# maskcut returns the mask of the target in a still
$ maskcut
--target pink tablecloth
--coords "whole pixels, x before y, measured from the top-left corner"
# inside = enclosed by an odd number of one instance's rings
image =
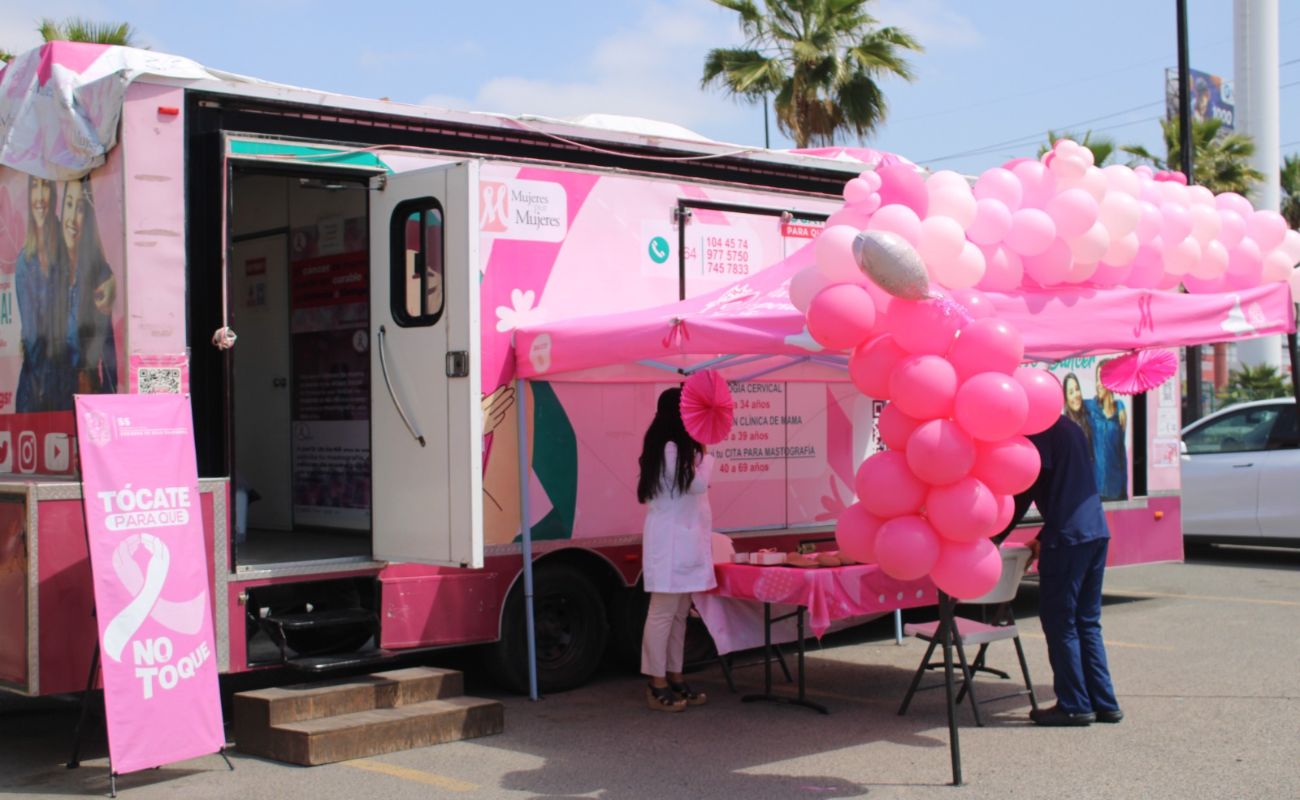
[[[804,606],[807,610],[810,630],[819,638],[835,620],[883,614],[899,609],[938,604],[937,590],[928,578],[911,581],[902,581],[889,577],[876,565],[810,568],[729,564],[715,564],[718,588],[711,593],[725,597],[794,606]]]

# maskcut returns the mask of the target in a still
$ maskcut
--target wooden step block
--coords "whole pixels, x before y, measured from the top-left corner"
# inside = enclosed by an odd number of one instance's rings
[[[266,737],[258,737],[248,744],[242,739],[237,739],[237,749],[251,754],[302,765],[318,765],[500,733],[504,728],[504,706],[497,701],[464,696],[287,723],[268,728]]]
[[[384,672],[373,675],[323,682],[269,688],[234,694],[232,708],[232,726],[236,741],[251,748],[248,752],[260,752],[266,748],[269,728],[288,723],[350,714],[381,708],[390,708],[457,696],[463,693],[463,675],[458,671],[427,667],[415,667]]]
[[[428,667],[415,667],[374,673],[371,677],[378,681],[375,687],[376,699],[375,708],[390,708],[458,696],[464,693],[464,680],[461,671]]]

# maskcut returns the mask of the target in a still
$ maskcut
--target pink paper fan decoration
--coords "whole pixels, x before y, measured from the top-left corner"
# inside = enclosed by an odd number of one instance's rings
[[[682,419],[688,433],[698,442],[708,445],[716,444],[726,438],[733,424],[734,404],[727,382],[715,370],[705,370],[692,375],[683,383],[680,406]]]
[[[1100,374],[1101,384],[1116,394],[1129,395],[1143,393],[1160,385],[1177,373],[1178,366],[1177,357],[1172,351],[1159,349],[1135,351],[1112,359],[1103,363]]]

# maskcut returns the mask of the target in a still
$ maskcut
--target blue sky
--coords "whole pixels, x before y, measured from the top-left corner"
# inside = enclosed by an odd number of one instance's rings
[[[7,0],[0,9],[0,45],[15,51],[36,44],[35,19],[79,14],[93,19],[130,21],[144,44],[216,67],[270,80],[347,94],[484,111],[563,117],[597,112],[639,115],[674,122],[716,139],[745,144],[763,144],[762,110],[697,86],[706,50],[741,42],[735,16],[705,0],[544,0],[540,2],[389,2],[366,4],[301,0],[228,0],[222,3],[180,3],[163,0]],[[865,144],[904,155],[927,166],[976,173],[1011,157],[1034,154],[1049,130],[1088,131],[1162,151],[1156,119],[1163,114],[1163,69],[1177,65],[1173,0],[1094,0],[1088,3],[1029,0],[879,0],[871,4],[877,18],[910,31],[927,49],[911,59],[917,80],[883,82],[890,109],[886,122]],[[1191,67],[1232,79],[1232,1],[1189,0]],[[1283,0],[1280,13],[1281,142],[1283,154],[1300,153],[1300,5]],[[789,146],[773,129],[773,146]]]

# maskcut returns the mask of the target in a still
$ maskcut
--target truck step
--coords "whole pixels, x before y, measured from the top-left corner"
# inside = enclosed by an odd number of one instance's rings
[[[288,614],[273,614],[262,618],[266,624],[276,625],[286,631],[300,631],[321,628],[372,624],[377,620],[374,612],[360,608],[347,608]]]
[[[301,672],[313,674],[322,674],[377,665],[394,658],[396,654],[391,651],[380,649],[371,649],[358,652],[328,655],[304,656],[285,659],[284,665],[291,669]]]
[[[233,699],[233,729],[237,748],[246,753],[304,765],[314,765],[498,733],[504,727],[504,709],[499,702],[463,696],[463,675],[459,671],[417,666],[336,681],[280,687],[237,693]]]

